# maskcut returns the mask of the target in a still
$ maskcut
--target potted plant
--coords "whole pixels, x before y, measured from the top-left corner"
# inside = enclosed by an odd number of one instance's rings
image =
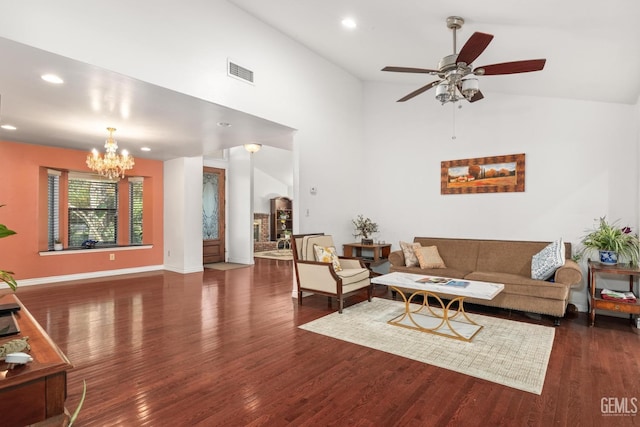
[[[14,291],[16,290],[17,284],[15,280],[12,275],[15,274],[10,271],[0,270],[0,281],[5,283]],[[6,226],[4,224],[0,224],[0,238],[4,238],[16,234],[16,232],[10,229]],[[1,207],[5,205],[0,205]]]
[[[583,246],[581,253],[598,250],[600,263],[612,265],[617,264],[619,258],[626,258],[632,266],[637,266],[639,258],[640,244],[637,234],[633,234],[630,227],[622,227],[618,226],[618,221],[611,223],[607,222],[605,217],[601,217],[596,227],[588,232],[583,238],[581,242]]]
[[[373,233],[378,232],[378,225],[369,218],[364,218],[363,215],[358,215],[356,219],[352,220],[356,232],[353,234],[355,238],[362,236],[361,244],[373,244],[373,239],[369,239],[369,236]]]
[[[63,245],[60,239],[58,238],[57,237],[54,241],[54,249],[55,251],[59,251],[63,250]]]

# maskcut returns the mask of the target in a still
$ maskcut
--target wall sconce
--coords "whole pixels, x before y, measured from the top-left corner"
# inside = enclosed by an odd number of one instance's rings
[[[244,144],[244,148],[250,153],[252,153],[252,154],[257,152],[261,149],[262,145],[263,144],[249,143],[248,144]]]

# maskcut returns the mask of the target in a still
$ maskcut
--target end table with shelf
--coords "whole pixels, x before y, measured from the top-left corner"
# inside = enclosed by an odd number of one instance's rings
[[[391,244],[373,244],[351,243],[343,244],[343,252],[345,257],[358,257],[370,268],[381,264],[387,261],[391,250]],[[372,256],[363,256],[363,250],[372,252]]]
[[[629,291],[633,292],[637,296],[639,295],[634,292],[634,278],[640,275],[640,268],[636,267],[632,267],[628,264],[605,265],[599,262],[588,260],[588,275],[587,282],[588,286],[589,318],[589,325],[593,326],[595,322],[595,309],[612,311],[622,313],[628,313],[631,320],[634,315],[640,315],[640,302],[624,302],[613,300],[603,299],[601,296],[602,289],[597,287],[597,274],[621,275],[629,277]]]

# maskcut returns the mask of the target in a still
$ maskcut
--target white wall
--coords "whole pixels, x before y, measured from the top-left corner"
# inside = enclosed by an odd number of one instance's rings
[[[165,248],[164,263],[166,269],[181,273],[189,273],[202,271],[202,174],[203,162],[202,157],[173,159],[164,163],[164,250]]]
[[[411,240],[416,236],[432,236],[550,241],[561,237],[577,246],[586,229],[592,227],[594,219],[604,215],[613,220],[620,218],[623,224],[638,224],[638,112],[635,106],[485,93],[485,100],[472,104],[465,103],[462,110],[456,110],[455,126],[457,138],[452,141],[453,109],[451,104],[442,106],[428,93],[404,103],[395,103],[400,96],[411,91],[411,87],[370,83],[365,86],[365,164],[372,169],[363,188],[362,211],[379,224],[378,238],[393,243],[396,250],[399,240]],[[441,161],[518,153],[526,153],[526,191],[521,193],[440,195]],[[586,307],[586,291],[584,285],[573,292],[572,301],[581,307]]]
[[[229,168],[227,172],[228,187],[229,191],[226,196],[229,214],[227,218],[228,239],[227,244],[228,261],[236,263],[253,264],[253,190],[252,186],[253,176],[253,163],[251,155],[242,147],[229,148]]]
[[[270,199],[283,196],[293,198],[289,188],[286,184],[261,170],[254,167],[254,203],[253,205],[254,213],[270,213]]]
[[[394,101],[416,87],[370,83],[364,87],[357,79],[224,0],[194,0],[188,6],[175,2],[113,0],[109,3],[63,0],[56,2],[16,2],[4,5],[0,21],[0,36],[57,53],[299,129],[294,138],[294,207],[296,232],[332,232],[337,245],[353,240],[351,219],[361,212],[379,223],[381,231],[376,238],[393,242],[421,235],[551,240],[561,236],[575,244],[596,217],[603,216],[639,225],[638,176],[638,107],[485,93],[485,99],[456,112],[456,140],[451,140],[453,111],[451,105],[441,106],[428,93],[402,104]],[[517,193],[440,196],[440,161],[516,153],[526,153],[526,192]],[[227,57],[255,71],[256,83],[254,87],[226,77]],[[239,226],[239,236],[228,236],[230,248],[238,242],[245,229]],[[584,288],[574,292],[574,300],[584,300]],[[310,186],[319,188],[315,196],[309,192]],[[170,172],[164,179],[179,179]],[[247,243],[252,239],[247,226]],[[165,212],[166,222],[173,218]]]
[[[0,20],[0,36],[95,65],[298,129],[294,139],[295,165],[301,176],[295,178],[303,190],[294,189],[294,211],[310,210],[310,216],[297,216],[293,226],[301,231],[326,231],[336,235],[337,243],[351,240],[349,223],[358,206],[359,186],[350,184],[361,175],[363,150],[361,129],[362,85],[357,79],[301,45],[223,0],[192,0],[187,7],[184,3],[152,0],[96,2],[77,0],[62,0],[55,2],[37,2],[27,1],[4,4]],[[227,57],[255,72],[255,85],[249,85],[226,76]],[[308,187],[318,185],[321,191],[315,197],[309,194]],[[228,241],[230,250],[239,237],[230,233]]]

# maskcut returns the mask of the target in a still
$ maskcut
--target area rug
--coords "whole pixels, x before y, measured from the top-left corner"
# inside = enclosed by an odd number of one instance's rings
[[[292,260],[293,258],[292,251],[288,249],[278,250],[258,252],[254,253],[254,257],[259,258],[263,258],[281,260]]]
[[[245,264],[231,263],[227,263],[222,262],[218,263],[204,264],[205,269],[206,268],[218,270],[229,270],[241,268],[249,267],[252,265]]]
[[[554,339],[555,332],[554,328],[469,313],[474,321],[484,326],[470,343],[392,325],[386,322],[404,312],[404,302],[373,298],[372,303],[366,301],[344,309],[342,315],[336,312],[300,326],[302,329],[393,354],[532,393],[541,394]]]

